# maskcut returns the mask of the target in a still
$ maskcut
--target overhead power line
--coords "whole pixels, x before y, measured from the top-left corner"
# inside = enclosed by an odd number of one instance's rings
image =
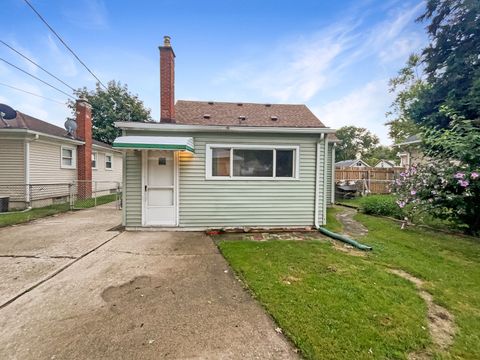
[[[15,65],[0,57],[0,60],[13,67],[22,72],[39,81],[56,90],[71,98],[75,100],[75,98],[69,94],[45,81],[32,74],[25,70]]]
[[[66,43],[60,36],[48,23],[42,16],[33,6],[28,0],[24,0],[24,1],[35,13],[39,18],[49,29],[58,39],[70,52],[83,66],[106,90],[107,88],[95,74],[88,67],[79,57]]]
[[[13,89],[17,91],[23,92],[31,95],[34,96],[48,100],[62,105],[65,105],[65,103],[58,100],[52,99],[26,90],[9,85],[4,83],[0,82],[0,85],[3,86]]]
[[[7,47],[28,61],[42,70],[49,75],[69,88],[74,92],[77,90],[72,87],[65,82],[44,68],[32,60],[28,57],[17,50],[2,40],[0,38],[0,42]]]

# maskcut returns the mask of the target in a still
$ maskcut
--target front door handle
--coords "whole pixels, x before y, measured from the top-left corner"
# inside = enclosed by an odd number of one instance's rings
[[[145,193],[147,190],[147,185],[145,185],[144,187]]]

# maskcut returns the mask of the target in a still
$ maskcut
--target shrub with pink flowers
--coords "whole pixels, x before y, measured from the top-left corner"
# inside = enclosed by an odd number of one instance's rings
[[[451,119],[451,127],[446,129],[424,128],[422,136],[424,153],[430,159],[428,164],[411,167],[396,180],[393,191],[397,193],[397,205],[405,210],[409,216],[423,212],[439,219],[446,220],[464,228],[470,234],[480,234],[480,126],[478,121],[467,120],[457,114],[447,107],[443,106],[439,111]]]
[[[424,165],[414,166],[402,173],[396,181],[394,190],[397,195],[397,205],[404,210],[410,217],[420,212],[424,212],[439,219],[451,221],[464,228],[469,233],[477,235],[480,231],[480,169],[471,169],[466,166],[454,165],[450,162],[444,160],[429,163]]]

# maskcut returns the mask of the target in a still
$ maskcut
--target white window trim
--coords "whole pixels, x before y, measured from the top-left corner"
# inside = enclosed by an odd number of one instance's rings
[[[95,167],[92,166],[92,170],[98,170],[98,161],[99,157],[98,155],[98,151],[92,151],[92,155],[95,159]],[[93,165],[93,161],[92,159],[92,163]]]
[[[105,170],[110,171],[112,171],[114,168],[114,157],[112,153],[105,153],[104,166],[105,164]],[[111,167],[109,168],[106,166],[107,162],[107,157],[110,156],[111,158]]]
[[[65,169],[76,169],[77,162],[76,155],[76,147],[62,145],[60,149],[60,168]],[[64,148],[66,150],[71,150],[72,152],[72,165],[64,165],[63,162],[63,152]]]
[[[300,170],[300,146],[296,145],[266,145],[244,144],[206,144],[205,172],[207,180],[233,180],[237,181],[246,180],[259,180],[282,181],[295,181],[300,179],[299,168]],[[271,177],[233,176],[233,149],[265,150],[295,150],[293,177],[276,177],[276,151],[273,152],[273,176]],[[230,176],[212,176],[212,148],[230,148]]]

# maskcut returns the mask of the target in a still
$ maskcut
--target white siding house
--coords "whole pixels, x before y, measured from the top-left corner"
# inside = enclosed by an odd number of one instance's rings
[[[10,209],[23,208],[29,205],[34,206],[43,206],[70,195],[70,187],[78,180],[78,146],[84,146],[85,142],[77,138],[67,135],[66,130],[17,111],[17,118],[10,120],[6,120],[0,123],[0,197],[5,196],[10,198]],[[92,181],[105,183],[110,182],[109,188],[117,187],[110,185],[114,182],[121,184],[122,178],[122,156],[121,152],[104,143],[94,141],[92,148],[99,160],[96,168],[92,170]],[[110,159],[109,163],[105,159]],[[92,187],[96,186],[93,182]]]

